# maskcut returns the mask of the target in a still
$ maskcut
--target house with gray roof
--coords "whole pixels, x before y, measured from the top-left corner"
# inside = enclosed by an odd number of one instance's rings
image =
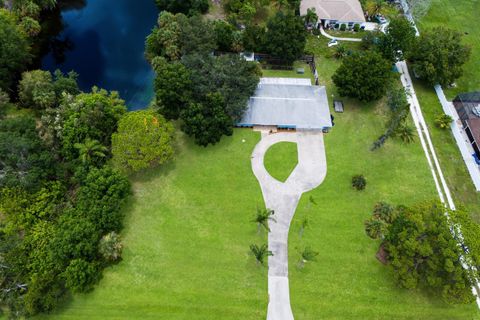
[[[480,91],[475,92],[465,93],[457,95],[453,101],[453,104],[456,110],[473,149],[475,152],[477,163],[480,163]]]
[[[335,26],[336,25],[346,24],[348,29],[352,29],[355,24],[360,24],[365,23],[365,16],[360,3],[359,0],[302,0],[300,6],[300,13],[302,16],[306,15],[308,9],[314,9],[319,18],[318,24],[326,28]]]

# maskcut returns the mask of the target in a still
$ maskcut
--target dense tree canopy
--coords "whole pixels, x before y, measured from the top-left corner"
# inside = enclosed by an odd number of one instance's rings
[[[413,63],[414,71],[423,79],[431,84],[451,85],[458,78],[463,74],[463,65],[468,61],[471,52],[471,48],[461,43],[462,38],[460,33],[443,27],[440,27],[422,32],[411,55],[410,59]]]
[[[114,164],[120,169],[126,171],[135,172],[150,167],[162,164],[171,159],[174,153],[173,146],[173,137],[174,129],[172,124],[166,121],[163,117],[152,110],[130,112],[120,119],[117,132],[112,135],[112,151]]]
[[[53,106],[56,101],[56,96],[51,73],[49,71],[35,70],[34,71],[24,72],[22,75],[22,79],[19,84],[19,93],[20,101],[23,106],[38,109],[45,109]]]
[[[202,14],[207,12],[209,8],[209,4],[208,0],[156,0],[156,3],[160,10],[161,11],[168,11],[174,13],[181,13],[185,14],[194,15],[198,13],[202,13]]]
[[[384,58],[390,61],[394,62],[408,58],[415,43],[416,37],[416,32],[411,22],[404,17],[396,18],[391,20],[386,29],[379,39],[379,48]]]
[[[25,70],[27,63],[31,60],[30,49],[30,45],[25,33],[20,26],[17,25],[14,15],[8,11],[0,7],[0,89],[7,90],[14,84],[14,81],[20,71]]]
[[[332,78],[338,89],[338,93],[342,96],[347,96],[357,98],[362,101],[371,101],[381,98],[385,93],[392,79],[391,64],[376,52],[369,51],[364,53],[355,53],[344,58],[341,65],[336,71]]]
[[[450,226],[445,214],[446,209],[441,203],[425,203],[409,207],[401,206],[394,208],[384,203],[376,206],[371,221],[366,222],[367,233],[374,238],[379,237],[383,239],[382,243],[388,254],[388,260],[394,270],[394,277],[399,285],[408,289],[423,288],[442,296],[445,301],[451,303],[471,303],[474,299],[471,290],[470,271],[464,269],[460,261],[460,256],[464,254],[450,230]],[[480,229],[470,229],[478,239]],[[376,228],[375,225],[383,225],[384,227]],[[463,218],[469,220],[464,214]]]
[[[268,39],[265,44],[265,48],[267,52],[280,59],[286,62],[291,63],[301,56],[303,54],[306,42],[306,33],[304,24],[301,18],[292,14],[286,14],[280,11],[267,22],[267,26],[266,39]]]

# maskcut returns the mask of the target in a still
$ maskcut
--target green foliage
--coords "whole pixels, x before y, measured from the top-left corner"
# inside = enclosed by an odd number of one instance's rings
[[[317,257],[319,253],[314,251],[309,247],[307,246],[300,252],[300,256],[301,256],[298,264],[299,268],[304,268],[305,264],[305,263],[313,261],[317,260],[316,259],[316,255]]]
[[[75,71],[71,71],[65,76],[61,71],[57,69],[54,73],[54,89],[58,102],[64,94],[76,95],[80,93],[80,90],[77,83],[78,75]]]
[[[163,117],[152,110],[144,110],[142,111],[130,112],[121,118],[118,124],[118,131],[112,135],[112,146],[113,162],[118,169],[129,172],[135,172],[150,167],[160,165],[171,159],[174,153],[173,146],[173,137],[174,129],[172,124],[166,121]]]
[[[30,50],[30,46],[25,33],[21,27],[17,25],[14,15],[5,9],[1,8],[0,11],[0,89],[7,90],[12,86],[17,75],[25,69],[27,64],[31,59]]]
[[[184,17],[180,19],[181,27],[181,36],[180,40],[181,46],[181,54],[184,55],[196,53],[211,54],[216,48],[216,42],[213,24],[210,20],[203,20],[201,16],[194,16],[187,19]]]
[[[280,11],[273,17],[268,20],[267,24],[266,39],[268,39],[265,44],[265,48],[268,53],[288,63],[292,63],[303,54],[306,42],[306,32],[301,18],[292,14],[286,14]]]
[[[346,24],[343,24],[343,22],[340,26],[340,31],[345,31],[346,29]]]
[[[76,215],[83,217],[90,221],[101,234],[104,234],[113,231],[119,231],[122,225],[123,213],[121,210],[126,198],[130,193],[130,184],[127,178],[115,170],[109,167],[104,167],[99,169],[93,168],[88,172],[81,185],[78,191],[75,209]]]
[[[306,15],[304,16],[304,20],[307,25],[311,25],[315,26],[318,20],[318,16],[316,12],[315,8],[308,8],[307,11]]]
[[[373,239],[377,239],[382,238],[383,240],[386,231],[387,225],[384,221],[379,219],[375,217],[370,217],[369,219],[364,222],[366,234],[371,238]]]
[[[360,24],[355,24],[353,28],[354,32],[359,32],[360,30]]]
[[[391,66],[379,53],[369,51],[362,53],[354,53],[344,58],[341,65],[336,71],[332,78],[341,96],[347,96],[357,98],[361,101],[365,102],[375,100],[381,98],[386,92],[391,82],[392,78]]]
[[[52,155],[44,146],[36,130],[35,118],[28,116],[20,116],[16,117],[10,117],[0,121],[0,187],[20,187],[32,190],[41,186],[42,183],[55,173],[52,166]]]
[[[82,143],[75,143],[74,146],[78,151],[79,157],[83,164],[86,165],[94,163],[97,163],[100,159],[105,158],[108,148],[101,144],[97,140],[93,140],[88,138]]]
[[[352,177],[352,187],[359,191],[364,190],[367,184],[367,182],[364,176],[362,175],[356,175]]]
[[[257,262],[257,264],[259,264],[263,265],[264,263],[265,258],[267,258],[269,256],[273,256],[273,254],[272,252],[268,250],[268,248],[267,244],[263,244],[263,245],[259,247],[259,246],[255,244],[251,244],[253,245],[250,245],[250,250]]]
[[[158,7],[160,11],[176,13],[181,13],[185,14],[194,15],[199,13],[203,14],[207,12],[209,8],[209,4],[208,0],[155,0]]]
[[[338,59],[345,58],[343,57],[347,56],[347,51],[344,45],[342,44],[341,44],[337,46],[336,45],[335,50],[334,57]]]
[[[394,135],[394,136],[399,138],[405,143],[410,143],[414,142],[416,134],[415,133],[415,128],[411,126],[406,124],[402,124],[395,130]]]
[[[61,137],[62,147],[62,152],[66,158],[72,160],[78,157],[78,151],[75,147],[75,143],[84,143],[87,138],[98,141],[108,148],[111,144],[111,135],[117,130],[117,122],[126,112],[126,107],[123,100],[119,98],[118,93],[114,92],[109,93],[105,90],[100,90],[94,87],[91,93],[82,93],[69,99],[64,100],[58,114],[63,120],[63,127],[55,128],[56,134]]]
[[[117,233],[113,232],[106,234],[101,238],[99,243],[98,250],[102,257],[108,262],[114,262],[119,260],[123,249],[123,245],[121,241],[120,237]]]
[[[146,40],[145,53],[147,60],[151,61],[156,57],[163,57],[169,60],[177,60],[180,58],[181,46],[180,42],[181,28],[180,15],[175,15],[165,11],[160,13],[157,24],[153,29],[151,34],[147,36]]]
[[[34,71],[24,72],[22,75],[22,79],[19,84],[19,94],[21,105],[27,108],[42,109],[53,107],[56,101],[56,97],[52,77],[49,71],[35,70]]]
[[[215,38],[218,50],[228,52],[232,50],[235,38],[234,34],[236,31],[234,26],[223,20],[216,20],[214,23],[214,28]]]
[[[25,32],[28,36],[33,37],[37,36],[40,33],[41,29],[40,23],[36,20],[32,18],[27,16],[28,17],[23,17],[20,22],[20,26]]]
[[[416,37],[416,32],[411,22],[406,17],[399,17],[391,20],[385,31],[386,32],[379,37],[379,49],[385,59],[394,62],[408,58],[415,43]]]
[[[410,57],[413,63],[413,67],[416,73],[424,80],[430,84],[450,85],[463,74],[463,66],[469,59],[471,52],[470,47],[462,44],[462,38],[460,33],[443,27],[439,27],[423,32],[420,36]]]
[[[155,57],[152,62],[156,75],[154,82],[154,88],[156,96],[156,104],[160,113],[168,119],[178,119],[180,112],[184,109],[191,99],[191,91],[192,83],[190,79],[190,72],[183,64],[176,62],[168,63],[168,61],[162,57]]]
[[[225,101],[220,93],[212,93],[207,95],[204,102],[190,103],[186,109],[180,114],[183,121],[182,126],[182,130],[188,135],[193,137],[196,143],[205,147],[209,144],[214,144],[218,142],[223,135],[232,135],[232,120],[225,111]]]
[[[73,292],[85,292],[91,290],[93,286],[98,280],[98,266],[94,263],[88,262],[82,259],[73,259],[63,273],[65,280],[66,287],[70,289]]]
[[[251,52],[260,52],[264,51],[266,40],[266,29],[265,27],[253,24],[248,24],[242,34],[242,42],[245,50]]]
[[[449,128],[451,123],[452,123],[453,119],[452,117],[446,114],[442,113],[440,114],[438,114],[435,118],[435,124],[438,128],[442,129],[446,129]]]
[[[442,204],[420,204],[412,208],[403,207],[399,210],[397,218],[389,225],[386,240],[386,249],[389,253],[389,259],[394,270],[394,277],[400,286],[411,289],[419,287],[423,287],[431,290],[442,296],[447,303],[471,303],[474,299],[471,289],[468,272],[464,270],[459,260],[460,250],[450,231],[445,214],[446,209]]]
[[[277,221],[273,218],[274,212],[274,210],[268,209],[266,208],[262,209],[258,207],[257,206],[257,211],[255,219],[251,221],[257,223],[257,231],[259,234],[262,228],[262,227],[268,232],[270,232],[270,227],[269,229],[268,223],[270,220],[275,222]]]

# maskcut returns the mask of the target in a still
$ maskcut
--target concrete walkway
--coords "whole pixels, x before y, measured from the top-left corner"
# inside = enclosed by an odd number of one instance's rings
[[[326,32],[323,28],[324,27],[320,27],[320,31],[322,35],[326,37],[331,39],[335,39],[339,41],[345,41],[356,42],[360,42],[363,40],[360,38],[350,38],[336,37],[332,36],[327,33]]]
[[[251,162],[253,171],[261,187],[266,207],[275,211],[276,222],[269,222],[271,231],[268,236],[268,248],[274,255],[268,258],[268,287],[269,299],[267,315],[267,320],[293,320],[293,315],[290,304],[288,274],[288,235],[290,224],[301,196],[304,192],[314,189],[322,183],[326,175],[326,158],[322,132],[306,131],[302,132],[269,134],[263,133],[262,138],[253,151]],[[264,166],[264,155],[272,145],[283,141],[297,143],[298,155],[298,163],[288,179],[283,183],[271,177]]]

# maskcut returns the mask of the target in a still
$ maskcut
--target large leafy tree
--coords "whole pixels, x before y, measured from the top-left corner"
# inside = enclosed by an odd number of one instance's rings
[[[118,125],[118,131],[112,135],[112,147],[113,161],[116,167],[127,172],[135,172],[153,166],[160,165],[171,159],[174,153],[173,144],[173,138],[174,129],[172,124],[166,121],[163,117],[152,110],[131,112],[122,117]]]
[[[8,11],[0,8],[0,88],[7,91],[13,84],[15,79],[21,71],[25,70],[27,64],[31,59],[29,42],[25,33],[20,26],[17,25],[14,15]]]
[[[302,19],[298,16],[288,13],[286,14],[280,11],[267,22],[266,42],[265,47],[268,53],[288,63],[291,63],[301,56],[304,52],[306,41],[306,31]]]
[[[462,38],[460,33],[443,27],[439,27],[423,32],[416,43],[410,59],[413,63],[413,67],[416,73],[423,79],[431,84],[450,85],[463,74],[463,65],[468,61],[471,52],[471,48],[461,43]]]
[[[393,268],[395,279],[400,286],[410,289],[421,288],[432,291],[442,296],[444,300],[450,303],[471,303],[474,299],[471,290],[471,281],[472,271],[464,269],[459,257],[464,254],[451,232],[451,228],[445,214],[449,210],[439,203],[428,203],[418,204],[410,207],[400,206],[394,209],[384,203],[380,203],[376,206],[373,217],[365,223],[367,234],[374,238],[382,237],[382,244],[388,253],[388,260]],[[468,228],[470,235],[474,234],[478,239],[480,229]]]
[[[416,36],[416,32],[411,22],[404,17],[399,17],[391,20],[385,31],[386,32],[379,37],[379,47],[381,52],[385,59],[394,62],[398,60],[402,60],[408,58],[415,43]]]
[[[208,0],[156,0],[157,5],[161,11],[168,11],[174,13],[181,13],[185,14],[194,15],[198,13],[202,13],[202,14],[207,12],[209,8],[209,4]]]
[[[391,82],[392,77],[391,64],[376,52],[367,51],[363,53],[355,53],[344,58],[341,65],[336,71],[332,78],[341,96],[347,96],[357,98],[362,101],[372,101],[380,98],[385,94],[387,89]]]
[[[157,25],[153,29],[150,35],[147,36],[146,41],[145,55],[150,62],[156,57],[160,56],[170,60],[177,60],[180,58],[181,48],[180,38],[181,34],[181,28],[180,15],[174,15],[169,12],[161,12],[158,18]]]
[[[11,117],[0,121],[0,187],[7,186],[12,187],[16,186],[28,189],[36,189],[54,173],[52,166],[52,157],[50,153],[44,146],[38,135],[34,118],[27,116],[20,116],[18,117]]]
[[[72,160],[78,157],[78,149],[74,148],[76,143],[83,143],[87,138],[96,140],[106,147],[110,147],[111,143],[111,135],[117,130],[117,122],[126,112],[126,107],[123,100],[119,98],[118,93],[114,92],[108,93],[107,91],[94,88],[91,93],[82,93],[69,99],[65,99],[62,106],[58,111],[58,116],[62,118],[63,122],[62,126],[57,128],[57,133],[61,138],[63,155],[68,159]]]
[[[223,135],[230,135],[233,133],[232,126],[232,120],[225,111],[225,101],[220,93],[211,93],[206,96],[205,101],[199,102],[193,102],[182,112],[181,117],[183,121],[182,130],[190,136],[192,136],[197,144],[204,146],[217,143]]]
[[[38,109],[45,109],[53,106],[56,101],[56,95],[51,73],[49,71],[35,70],[34,71],[30,71],[22,73],[22,78],[19,84],[19,95],[21,103],[24,107]]]
[[[178,119],[179,115],[191,98],[191,91],[192,83],[190,79],[190,72],[184,65],[179,62],[172,62],[170,63],[162,57],[157,57],[153,59],[152,64],[156,74],[154,82],[154,88],[156,100],[156,104],[160,113],[168,119]]]

